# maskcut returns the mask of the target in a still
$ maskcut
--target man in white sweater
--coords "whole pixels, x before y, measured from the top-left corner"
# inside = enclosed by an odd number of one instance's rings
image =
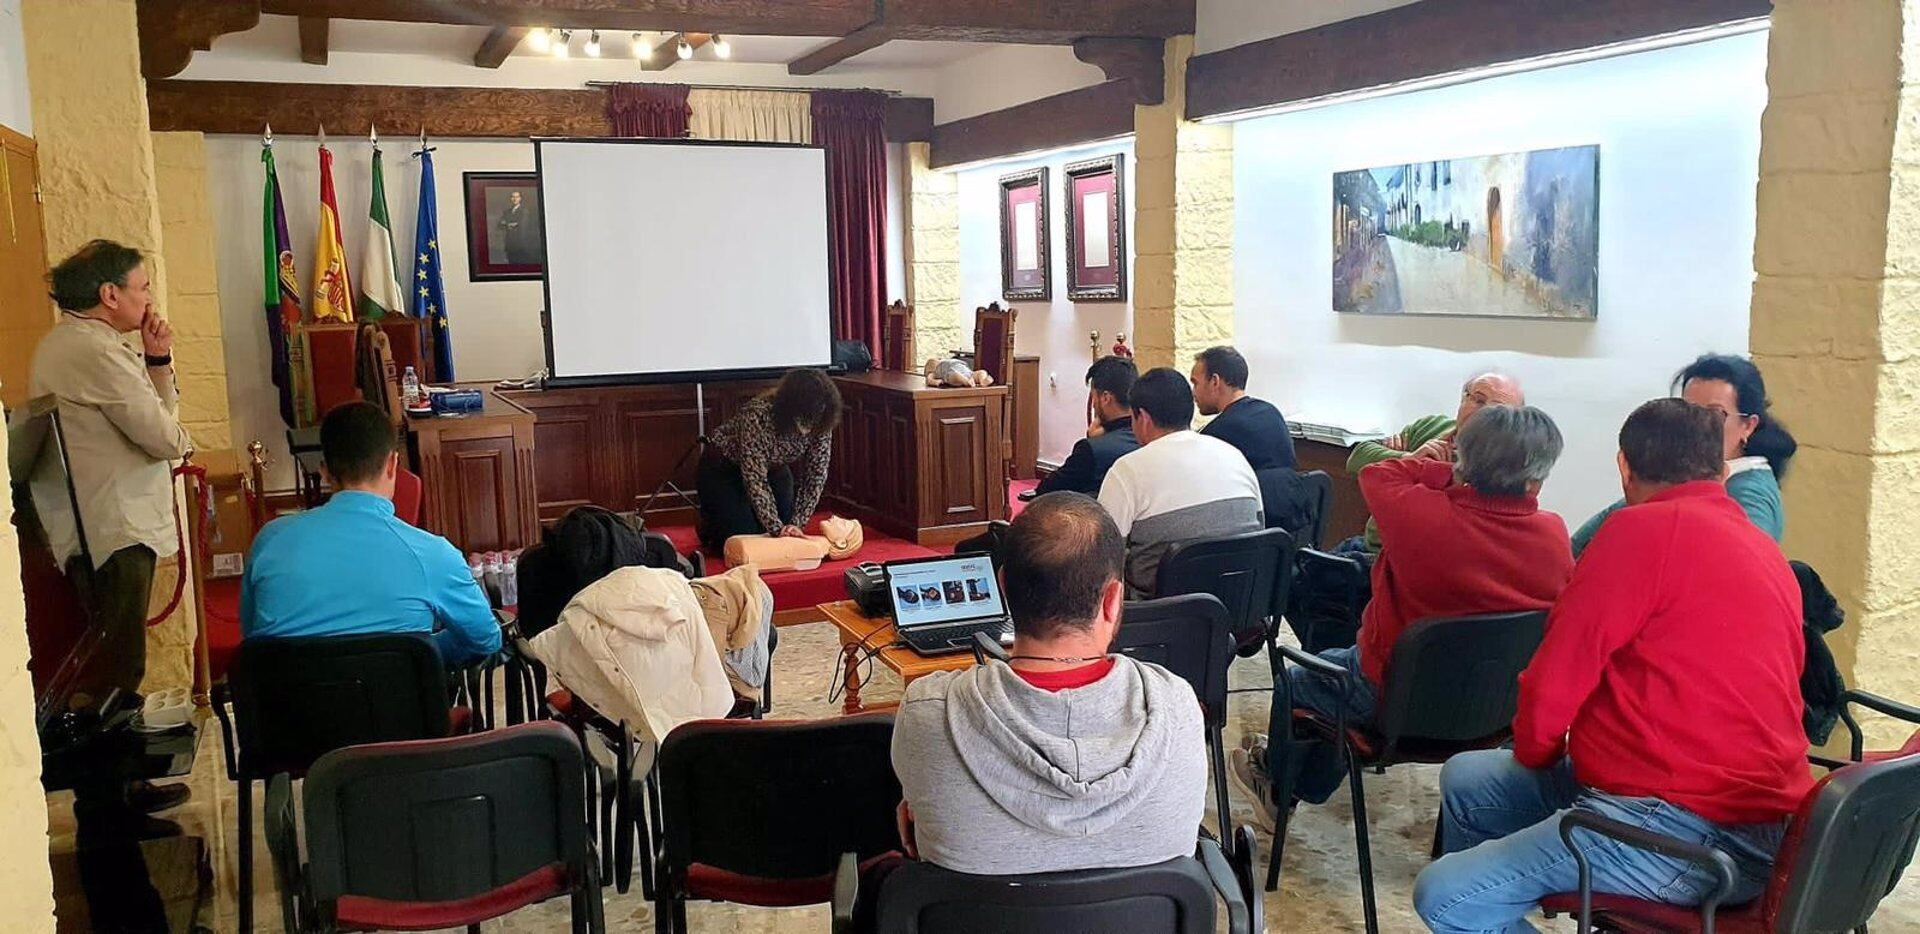
[[[1161,557],[1175,544],[1263,529],[1261,493],[1257,479],[1243,454],[1230,443],[1190,430],[1196,405],[1187,378],[1174,369],[1162,367],[1141,375],[1130,392],[1134,433],[1143,446],[1116,461],[1103,482],[1098,499],[1126,539],[1126,595],[1131,599],[1153,597]]]

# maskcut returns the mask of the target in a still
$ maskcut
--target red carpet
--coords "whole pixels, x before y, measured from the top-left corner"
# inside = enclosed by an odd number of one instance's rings
[[[848,560],[824,562],[815,570],[770,573],[763,576],[774,596],[776,611],[807,610],[818,604],[845,599],[843,576],[845,569],[861,562],[882,562],[951,552],[952,547],[930,548],[894,537],[869,527],[864,530],[864,546],[858,554]],[[214,681],[223,678],[240,641],[239,606],[240,578],[209,580],[205,597],[210,670]],[[658,526],[651,529],[667,536],[681,553],[688,554],[699,548],[693,526],[680,526]],[[1011,481],[1009,491],[1010,516],[1018,516],[1026,504],[1016,499],[1019,493],[1036,487],[1036,481]],[[709,556],[709,573],[721,572],[717,556]],[[819,512],[809,526],[809,532],[818,532],[818,521],[828,514]]]

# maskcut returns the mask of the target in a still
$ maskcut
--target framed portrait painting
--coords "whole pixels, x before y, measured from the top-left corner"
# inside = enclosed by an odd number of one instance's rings
[[[538,175],[528,172],[463,172],[465,194],[469,281],[539,280],[544,276],[544,239],[540,212]]]
[[[1068,297],[1075,301],[1120,301],[1126,298],[1126,263],[1123,154],[1113,155],[1066,165],[1063,170],[1068,254],[1066,268]]]
[[[1005,176],[1000,179],[1001,264],[1002,268],[1003,297],[1008,300],[1042,300],[1050,298],[1047,195],[1048,171],[1045,166]]]

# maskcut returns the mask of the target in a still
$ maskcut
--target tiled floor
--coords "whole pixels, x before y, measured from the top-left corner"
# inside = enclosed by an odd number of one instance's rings
[[[1267,930],[1280,932],[1342,932],[1363,930],[1353,849],[1351,811],[1344,792],[1326,807],[1302,807],[1290,833],[1282,891],[1266,897]],[[1425,863],[1437,804],[1437,767],[1406,766],[1367,779],[1367,788],[1381,925],[1388,933],[1422,930],[1409,902],[1413,878]],[[181,822],[190,833],[213,839],[215,902],[199,921],[210,931],[235,931],[235,794],[220,765],[217,727],[209,720],[192,785],[195,800],[167,816]],[[840,708],[826,699],[837,655],[833,629],[823,623],[783,628],[775,665],[780,718],[835,716]],[[773,934],[824,932],[829,924],[825,907],[775,910],[695,903],[688,912],[692,931]],[[1875,931],[1920,930],[1920,882],[1912,872],[1875,917]],[[607,888],[606,913],[610,932],[652,932],[654,915],[636,887],[626,896]],[[485,925],[489,932],[566,931],[568,906],[560,899]],[[1230,749],[1244,732],[1265,731],[1267,699],[1265,691],[1234,695],[1227,738]],[[255,864],[256,928],[265,932],[281,929],[271,872],[262,859]],[[50,798],[55,850],[72,848],[72,827],[66,795]],[[1237,664],[1231,682],[1238,688],[1267,684],[1266,661],[1254,658]],[[901,685],[881,669],[863,695],[869,703],[886,703],[898,699]],[[1233,808],[1236,821],[1249,821],[1249,807],[1236,788]],[[1572,922],[1543,922],[1548,930],[1573,930]],[[255,814],[256,854],[265,852]],[[1270,841],[1263,833],[1260,839],[1263,854]]]

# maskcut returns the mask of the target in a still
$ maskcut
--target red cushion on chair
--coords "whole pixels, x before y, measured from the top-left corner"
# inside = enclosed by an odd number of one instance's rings
[[[814,877],[798,879],[777,879],[743,875],[703,864],[694,864],[687,869],[685,890],[691,897],[764,907],[791,907],[825,903],[832,900],[835,877],[832,873]],[[883,860],[901,858],[897,852],[889,852],[863,861],[859,867],[862,874],[875,864]]]
[[[449,736],[465,735],[471,731],[473,720],[472,709],[463,705],[457,705],[449,707]]]
[[[492,919],[555,896],[568,893],[571,888],[565,866],[556,862],[488,892],[471,898],[438,902],[405,902],[351,895],[343,896],[336,901],[335,912],[340,928],[350,930],[397,930],[416,931],[460,927]]]
[[[1695,907],[1685,907],[1596,892],[1592,900],[1596,928],[1627,934],[1671,934],[1701,931],[1699,910]],[[1725,934],[1767,934],[1767,926],[1762,922],[1757,901],[1744,906],[1723,908],[1716,913],[1716,930]],[[1546,912],[1566,914],[1577,919],[1579,912],[1579,896],[1577,892],[1551,895],[1540,900],[1540,907]]]
[[[1920,754],[1920,730],[1916,730],[1899,749],[1887,751],[1864,751],[1862,758],[1862,762],[1878,762],[1901,758],[1911,755]]]
[[[397,472],[393,499],[396,517],[410,525],[420,528],[424,493],[422,478],[405,468],[400,468]]]

